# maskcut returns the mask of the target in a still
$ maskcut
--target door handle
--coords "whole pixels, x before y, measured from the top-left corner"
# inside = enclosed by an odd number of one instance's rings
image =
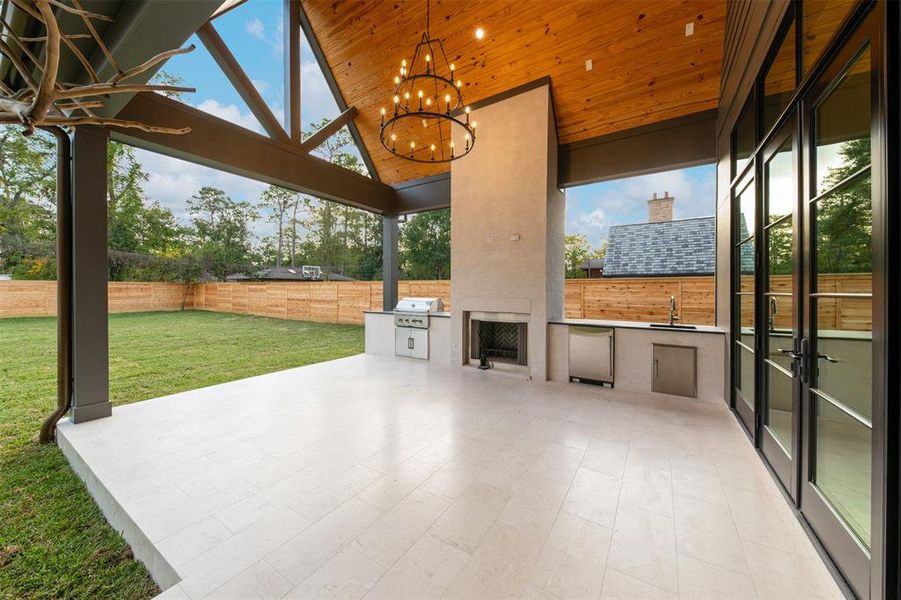
[[[802,354],[794,351],[793,349],[783,348],[778,348],[777,351],[783,354],[789,355],[791,359],[795,360],[799,360],[803,358]]]
[[[654,375],[655,377],[659,377],[659,360],[655,359],[654,362]]]
[[[828,362],[833,363],[837,363],[841,360],[824,354],[818,354],[817,357],[818,359],[822,359],[827,361]]]
[[[414,347],[414,340],[411,336],[409,339],[408,337],[408,349],[413,349]]]

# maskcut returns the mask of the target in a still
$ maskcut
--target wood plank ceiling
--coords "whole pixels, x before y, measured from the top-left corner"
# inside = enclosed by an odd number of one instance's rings
[[[431,7],[431,35],[443,39],[450,60],[456,64],[466,103],[475,102],[544,76],[550,75],[560,143],[568,143],[717,107],[725,20],[725,0],[433,0]],[[395,183],[445,172],[449,166],[414,163],[392,156],[379,143],[379,109],[392,105],[393,81],[402,58],[408,59],[424,28],[426,0],[304,0],[302,4],[346,102],[360,111],[355,121],[383,182]],[[479,26],[487,33],[481,42],[473,34]],[[694,35],[686,36],[686,24],[694,23]],[[593,70],[586,71],[586,59],[593,60]]]

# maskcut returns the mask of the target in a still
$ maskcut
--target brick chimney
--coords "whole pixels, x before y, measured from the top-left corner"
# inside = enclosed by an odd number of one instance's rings
[[[673,220],[673,209],[674,197],[670,197],[667,190],[661,199],[655,192],[653,198],[648,200],[649,216],[649,222],[664,222]]]

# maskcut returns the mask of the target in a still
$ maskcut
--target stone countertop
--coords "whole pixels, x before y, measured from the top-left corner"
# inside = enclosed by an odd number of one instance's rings
[[[724,330],[715,326],[705,325],[695,325],[694,329],[659,327],[651,327],[651,324],[646,322],[587,319],[565,319],[556,321],[550,321],[549,324],[596,327],[623,328],[632,329],[641,329],[653,331],[688,333],[725,334]]]
[[[393,315],[395,311],[373,310],[364,310],[363,312],[366,314],[378,314]],[[438,312],[434,313],[429,313],[429,316],[433,317],[446,318],[450,318],[451,314],[448,312]]]

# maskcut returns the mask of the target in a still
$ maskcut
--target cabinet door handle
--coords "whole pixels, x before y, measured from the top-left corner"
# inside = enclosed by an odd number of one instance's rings
[[[656,358],[654,361],[654,375],[655,377],[659,377],[659,362]]]
[[[408,337],[408,349],[413,349],[414,347],[414,340],[411,336],[409,339]]]

